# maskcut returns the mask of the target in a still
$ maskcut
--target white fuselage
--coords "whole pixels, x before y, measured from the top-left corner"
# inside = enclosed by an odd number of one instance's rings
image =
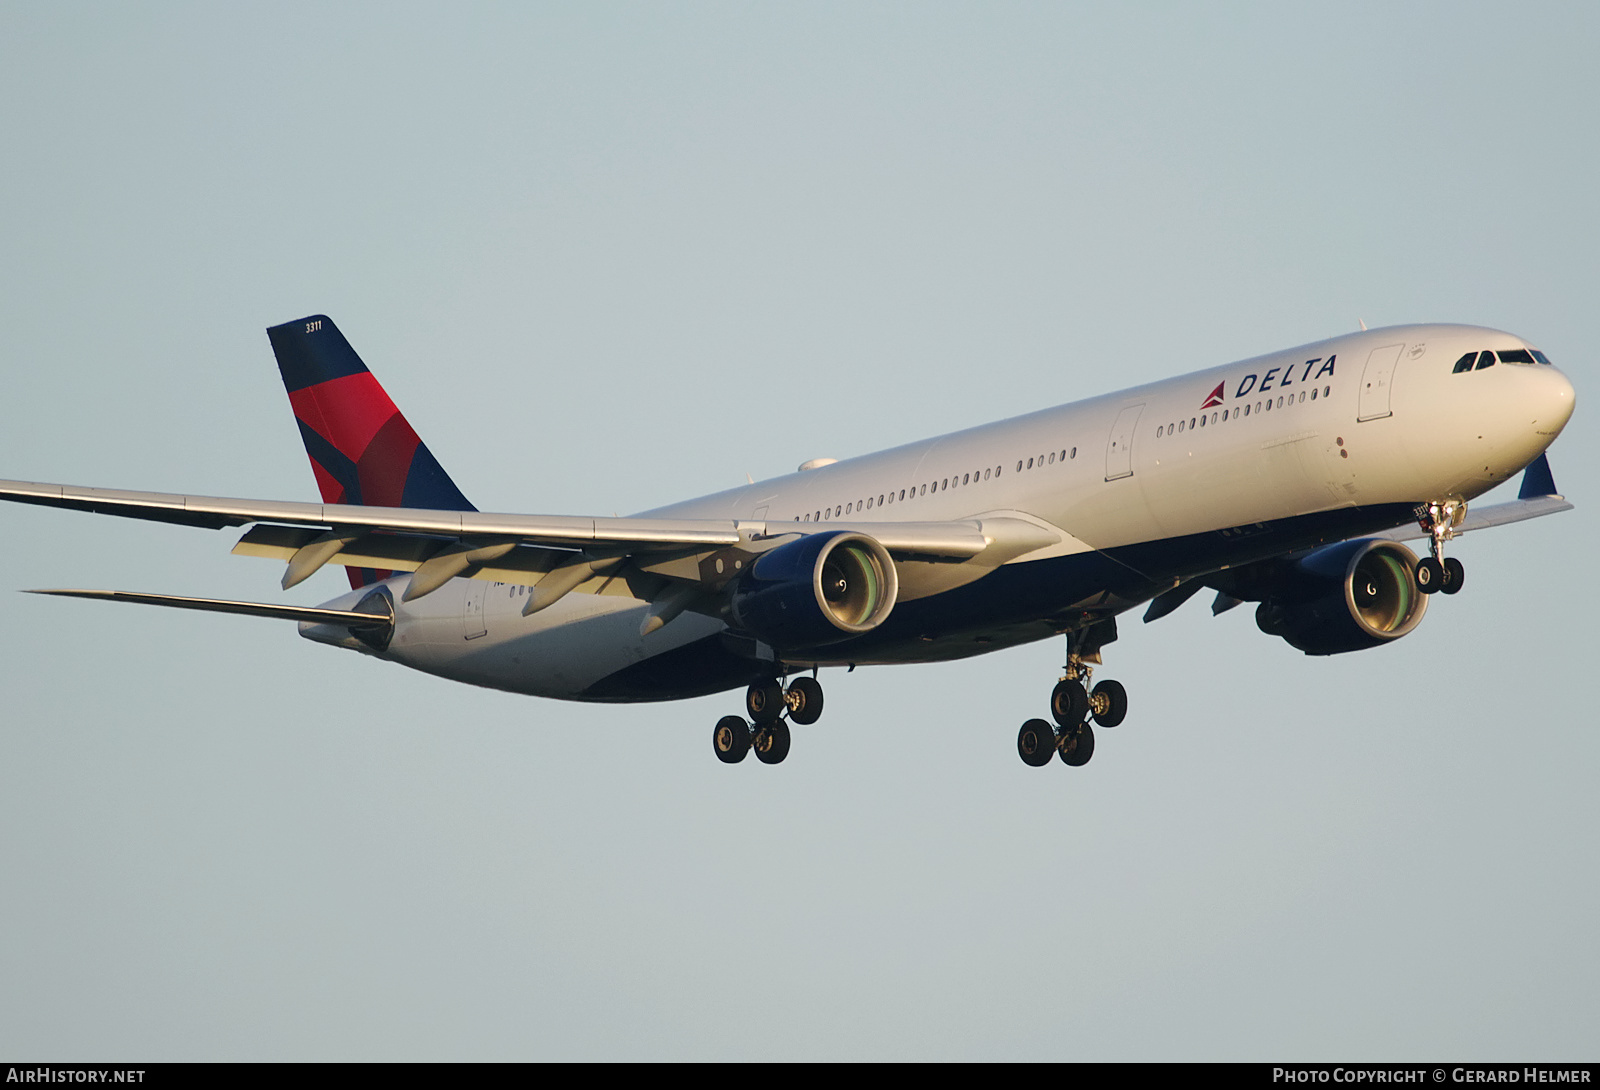
[[[826,662],[924,661],[965,656],[1052,635],[1062,610],[1095,594],[1125,609],[1185,578],[1280,551],[1400,525],[1418,502],[1474,498],[1520,471],[1549,446],[1571,415],[1575,394],[1565,375],[1550,365],[1505,363],[1458,372],[1453,367],[1467,352],[1528,350],[1523,340],[1506,333],[1471,326],[1423,325],[1366,331],[1045,410],[663,507],[646,516],[733,519],[759,536],[812,530],[819,521],[844,530],[885,522],[967,520],[1037,528],[1050,544],[991,550],[962,563],[900,563],[899,629],[842,645]],[[573,593],[545,611],[523,616],[525,587],[458,578],[437,592],[397,606],[395,635],[384,657],[441,676],[514,691],[571,699],[632,700],[686,695],[746,683],[736,664],[705,665],[706,680],[676,692],[658,678],[701,668],[726,626],[721,618],[688,612],[650,635],[639,635],[647,604],[610,585],[601,593]],[[395,576],[396,602],[408,576]],[[606,682],[638,675],[638,685]]]

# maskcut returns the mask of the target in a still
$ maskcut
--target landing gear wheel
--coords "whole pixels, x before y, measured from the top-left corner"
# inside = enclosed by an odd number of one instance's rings
[[[815,723],[820,717],[823,707],[823,694],[822,687],[815,679],[808,677],[800,677],[791,683],[785,696],[789,711],[789,720],[795,724],[808,725]]]
[[[1445,570],[1440,561],[1431,557],[1427,557],[1418,562],[1416,574],[1417,587],[1423,594],[1432,594],[1437,592],[1443,584],[1445,579]]]
[[[1116,727],[1124,721],[1127,710],[1127,697],[1124,685],[1114,680],[1106,680],[1096,685],[1088,698],[1090,713],[1095,724],[1108,728]]]
[[[1089,699],[1082,684],[1075,679],[1070,678],[1059,681],[1051,695],[1051,713],[1057,724],[1066,729],[1084,721],[1089,709]]]
[[[1018,753],[1024,763],[1032,767],[1041,767],[1049,763],[1056,748],[1056,735],[1049,723],[1041,719],[1031,719],[1023,724],[1019,732],[1017,743]]]
[[[713,739],[714,749],[720,761],[731,764],[742,761],[751,748],[751,733],[745,720],[737,716],[727,716],[719,720],[714,729]]]
[[[775,721],[757,728],[751,743],[759,761],[770,765],[782,762],[788,754],[791,746],[791,735],[787,723]]]
[[[1076,729],[1069,734],[1064,735],[1059,747],[1060,758],[1065,764],[1075,767],[1087,764],[1093,755],[1095,743],[1094,733],[1091,726],[1086,722],[1078,725]]]
[[[1443,571],[1443,578],[1440,589],[1447,594],[1454,594],[1460,591],[1464,583],[1464,567],[1461,561],[1453,557],[1443,559],[1442,565]]]
[[[752,683],[747,691],[746,700],[746,710],[751,719],[758,725],[777,721],[782,715],[787,706],[784,697],[783,690],[776,680]]]

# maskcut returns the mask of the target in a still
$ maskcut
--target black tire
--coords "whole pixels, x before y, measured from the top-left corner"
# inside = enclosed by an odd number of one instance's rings
[[[777,721],[760,726],[756,731],[752,743],[752,747],[761,762],[769,765],[781,763],[788,755],[791,744],[791,734],[787,722]]]
[[[1454,594],[1459,592],[1464,584],[1464,567],[1461,561],[1453,557],[1443,560],[1443,580],[1441,586],[1442,593]]]
[[[1018,753],[1023,762],[1032,767],[1042,767],[1050,762],[1056,748],[1056,734],[1048,722],[1041,719],[1031,719],[1024,723],[1019,731],[1017,742]]]
[[[1087,764],[1094,754],[1095,738],[1092,727],[1086,722],[1081,724],[1068,736],[1064,736],[1059,748],[1061,759],[1067,765],[1077,767]]]
[[[1096,685],[1090,697],[1090,708],[1094,723],[1102,727],[1111,728],[1118,726],[1124,721],[1127,712],[1128,700],[1124,686],[1119,682],[1108,679]]]
[[[745,720],[737,716],[727,716],[719,720],[714,729],[713,738],[714,751],[721,762],[732,764],[742,761],[751,748],[751,732]]]
[[[791,701],[788,718],[794,724],[809,725],[818,721],[823,711],[823,694],[822,687],[815,679],[808,677],[799,677],[789,686],[788,695]]]
[[[1064,729],[1068,729],[1085,720],[1089,710],[1089,700],[1083,685],[1075,679],[1064,679],[1056,684],[1051,697],[1051,713],[1057,724]]]
[[[1439,590],[1444,581],[1444,570],[1439,561],[1431,557],[1427,557],[1418,562],[1416,574],[1416,581],[1419,591],[1425,594],[1433,594]]]
[[[752,683],[746,694],[746,710],[751,720],[758,725],[773,722],[780,719],[787,707],[784,698],[783,690],[776,680]]]

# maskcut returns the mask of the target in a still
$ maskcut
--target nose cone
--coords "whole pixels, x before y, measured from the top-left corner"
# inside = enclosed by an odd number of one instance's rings
[[[1535,433],[1546,439],[1547,444],[1561,432],[1571,417],[1575,406],[1575,389],[1565,374],[1551,366],[1540,366],[1533,370],[1529,377],[1535,380],[1530,399],[1530,406],[1534,411],[1533,425]]]

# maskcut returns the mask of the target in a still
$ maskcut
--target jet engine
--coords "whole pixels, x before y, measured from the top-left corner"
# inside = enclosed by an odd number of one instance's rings
[[[819,646],[835,643],[876,628],[889,616],[898,595],[896,567],[882,544],[865,534],[842,531],[808,535],[762,554],[736,579],[729,602],[734,624],[771,646],[783,649]]]
[[[1427,597],[1418,590],[1416,580],[1417,558],[1407,547],[1390,541],[1356,540],[1320,548],[1276,571],[1255,615],[1260,630],[1279,637],[1308,655],[1329,655],[1379,646],[1408,634],[1419,624],[1427,608]]]

